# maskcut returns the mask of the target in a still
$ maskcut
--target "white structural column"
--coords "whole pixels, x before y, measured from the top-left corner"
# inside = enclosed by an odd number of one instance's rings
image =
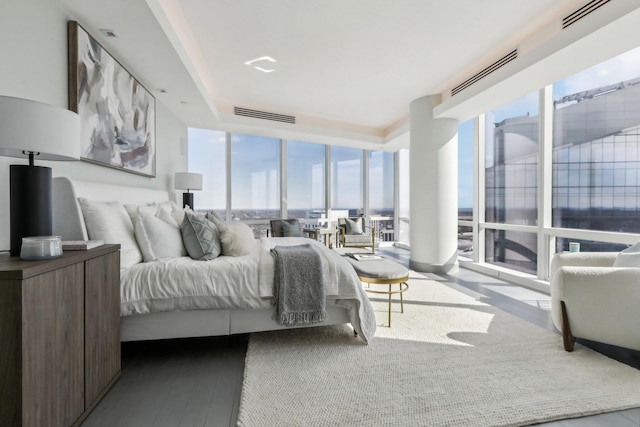
[[[410,105],[410,244],[411,248],[410,268],[421,272],[447,273],[457,269],[457,227],[458,213],[457,208],[458,200],[457,167],[458,159],[457,120],[447,118],[433,119],[433,109],[440,101],[440,95],[431,95],[414,100]]]

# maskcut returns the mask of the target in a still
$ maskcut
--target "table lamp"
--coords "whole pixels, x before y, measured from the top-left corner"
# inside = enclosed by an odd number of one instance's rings
[[[28,165],[20,164],[10,165],[10,256],[19,256],[23,237],[48,236],[52,234],[52,168],[34,165],[34,160],[79,160],[80,154],[81,125],[78,114],[63,108],[23,99],[5,96],[0,96],[0,156],[28,158]]]
[[[175,174],[175,189],[182,190],[187,190],[187,192],[183,194],[183,207],[189,206],[192,210],[194,209],[193,198],[193,193],[190,193],[190,190],[202,190],[202,174],[194,173],[179,172]]]

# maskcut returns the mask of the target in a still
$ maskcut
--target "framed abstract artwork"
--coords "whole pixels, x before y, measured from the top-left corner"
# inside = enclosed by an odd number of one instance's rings
[[[155,98],[136,79],[75,21],[69,21],[68,26],[69,50],[69,108],[79,114],[82,124],[82,160],[146,176],[155,177],[156,136],[155,131]]]

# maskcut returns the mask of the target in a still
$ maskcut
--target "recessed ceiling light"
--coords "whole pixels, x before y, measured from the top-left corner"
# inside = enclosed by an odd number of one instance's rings
[[[276,60],[269,56],[264,56],[245,62],[246,65],[250,65],[250,66],[256,62],[264,61],[268,61],[273,63],[277,62]]]
[[[108,29],[99,29],[99,31],[103,33],[106,37],[117,38],[118,36],[115,32],[114,30]]]
[[[254,66],[253,68],[260,71],[265,73],[269,73],[275,71],[275,69],[266,69],[258,66]]]
[[[258,58],[245,62],[245,65],[251,66],[253,68],[264,73],[270,73],[276,70],[275,68],[271,68],[267,67],[267,63],[276,63],[276,60],[269,56],[263,56]],[[256,65],[259,63],[261,65]]]

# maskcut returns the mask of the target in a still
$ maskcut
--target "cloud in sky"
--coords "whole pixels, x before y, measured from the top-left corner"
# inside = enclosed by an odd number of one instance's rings
[[[575,74],[555,84],[554,85],[554,98],[558,99],[563,96],[588,90],[633,79],[638,78],[640,74],[640,47],[639,47]]]

